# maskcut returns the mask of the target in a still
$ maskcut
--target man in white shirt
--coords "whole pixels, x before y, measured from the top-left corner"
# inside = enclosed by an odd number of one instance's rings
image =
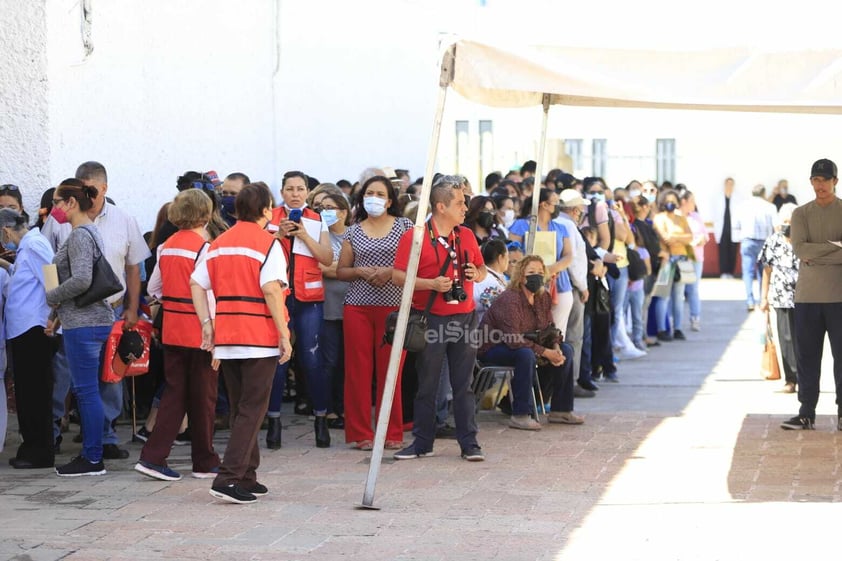
[[[586,207],[590,205],[590,201],[583,198],[579,192],[571,188],[561,191],[559,196],[560,214],[554,221],[565,226],[573,246],[573,259],[568,269],[568,273],[573,289],[573,303],[568,320],[565,333],[565,341],[571,344],[573,348],[573,373],[579,373],[583,340],[584,320],[584,307],[589,297],[587,277],[588,271],[588,263],[585,242],[578,229],[578,224],[586,213]],[[597,386],[590,381],[574,385],[574,396],[579,397],[593,397]]]
[[[140,268],[143,263],[151,254],[135,219],[124,211],[106,201],[108,186],[106,168],[99,162],[90,161],[79,165],[75,177],[97,188],[98,194],[88,214],[99,230],[105,245],[105,256],[117,276],[123,284],[124,290],[106,299],[115,311],[115,321],[121,319],[125,320],[125,328],[131,328],[137,323],[141,281]],[[107,459],[124,459],[128,457],[128,451],[121,449],[117,446],[117,436],[112,425],[122,412],[123,406],[122,383],[108,384],[100,382],[100,391],[105,414],[105,421],[103,441],[103,457]]]
[[[733,226],[734,234],[741,244],[740,248],[742,276],[745,285],[746,299],[746,304],[748,311],[753,311],[758,300],[755,296],[753,290],[753,280],[758,279],[758,290],[760,290],[760,276],[757,264],[757,258],[766,240],[774,231],[774,225],[777,215],[777,208],[765,199],[765,186],[758,184],[752,190],[752,197],[738,208]]]

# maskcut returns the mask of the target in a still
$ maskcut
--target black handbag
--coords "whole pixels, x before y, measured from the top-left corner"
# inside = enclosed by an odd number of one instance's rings
[[[636,281],[642,279],[647,276],[646,265],[644,261],[636,250],[631,248],[627,248],[627,258],[629,263],[628,268],[629,281]]]
[[[426,346],[427,316],[438,293],[431,289],[431,293],[424,311],[410,310],[403,347],[406,351],[415,353],[422,352]],[[385,331],[383,337],[383,345],[389,345],[393,344],[395,332],[397,325],[399,311],[393,311],[387,317],[385,323]],[[438,276],[443,276],[450,264],[446,259]]]
[[[92,277],[90,286],[85,292],[75,297],[74,302],[77,307],[85,307],[101,301],[123,290],[123,285],[105,258],[101,249],[92,233],[86,229],[82,228],[90,235],[94,243],[95,251],[95,256],[92,271]]]

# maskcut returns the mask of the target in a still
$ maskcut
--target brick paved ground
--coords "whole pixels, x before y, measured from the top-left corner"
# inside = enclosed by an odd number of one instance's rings
[[[835,408],[828,364],[816,432],[784,432],[777,424],[797,411],[796,397],[774,392],[782,384],[758,378],[760,315],[747,316],[739,300],[741,282],[706,281],[703,332],[653,350],[650,357],[620,365],[621,384],[604,384],[596,399],[577,400],[577,410],[588,418],[582,427],[550,425],[538,434],[511,430],[498,412],[480,414],[481,440],[489,460],[474,465],[461,461],[455,441],[438,441],[434,458],[384,464],[375,495],[380,511],[357,511],[368,467],[366,454],[338,444],[342,433],[333,431],[335,446],[326,450],[313,448],[310,420],[286,415],[283,450],[263,451],[261,477],[271,493],[252,506],[218,504],[206,493],[210,482],[189,479],[167,484],[147,479],[132,470],[140,447],[130,444],[131,459],[107,462],[108,476],[60,480],[49,470],[18,472],[6,464],[16,436],[12,434],[0,459],[0,558],[36,560],[67,559],[243,559],[490,560],[615,559],[631,560],[792,559],[808,553],[819,559],[834,558],[840,491],[839,451],[842,434],[835,431]],[[171,466],[189,474],[188,449],[175,447]],[[80,445],[65,444],[61,460],[69,459]],[[222,452],[227,434],[220,432],[217,443]],[[121,427],[127,441],[129,428]]]

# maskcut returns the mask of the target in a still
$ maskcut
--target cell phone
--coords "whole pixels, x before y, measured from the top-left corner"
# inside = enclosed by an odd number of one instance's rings
[[[288,216],[288,219],[294,222],[299,223],[300,223],[302,215],[302,210],[297,208],[295,209],[291,209]]]

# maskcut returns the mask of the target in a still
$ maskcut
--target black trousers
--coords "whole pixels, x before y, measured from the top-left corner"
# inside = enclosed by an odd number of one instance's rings
[[[785,382],[797,384],[797,361],[795,335],[795,329],[794,308],[775,308],[776,321],[779,341],[783,365]]]
[[[833,371],[835,382],[837,408],[842,408],[842,303],[796,303],[794,311],[795,321],[797,367],[798,379],[798,399],[801,404],[799,416],[814,419],[820,389],[819,384],[825,334],[827,334],[834,360]]]
[[[24,333],[10,340],[14,372],[19,427],[23,442],[17,450],[16,458],[39,463],[52,463],[54,459],[53,419],[52,406],[53,381],[52,360],[55,349],[53,340],[44,333],[44,326],[35,326]]]
[[[617,369],[614,363],[610,332],[611,316],[607,313],[603,314],[597,313],[592,314],[592,356],[591,360],[592,370],[594,374],[601,365],[603,375],[616,373]]]
[[[730,229],[723,233],[720,239],[719,248],[719,273],[734,275],[736,270],[737,252],[738,244],[733,242],[731,238]]]

